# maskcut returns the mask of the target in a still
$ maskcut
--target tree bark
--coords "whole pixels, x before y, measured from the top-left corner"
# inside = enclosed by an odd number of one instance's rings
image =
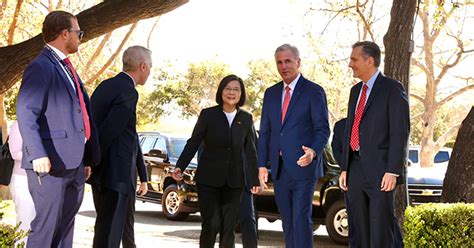
[[[391,18],[388,30],[383,39],[385,47],[385,57],[384,74],[401,82],[402,82],[408,94],[409,87],[410,67],[411,56],[413,51],[412,37],[415,12],[417,5],[417,0],[394,0],[391,11]],[[408,202],[407,187],[407,183],[396,186],[395,192],[395,213],[401,227],[403,227],[404,219],[404,211],[406,208]],[[405,183],[406,181],[406,173],[403,175],[399,175],[405,177]]]
[[[456,202],[461,202],[474,203],[474,183],[473,185],[474,172],[474,107],[472,107],[469,113],[462,123],[457,136],[444,180],[443,185],[443,191],[441,201],[453,203]]]
[[[133,1],[125,0],[105,0],[105,1],[86,10],[78,14],[77,16],[81,29],[85,31],[85,35],[82,42],[86,42],[120,27],[145,19],[161,15],[173,10],[182,5],[188,2],[188,0],[156,0],[152,1],[142,0]],[[0,93],[5,92],[16,82],[21,78],[22,73],[27,65],[40,51],[44,45],[41,35],[37,35],[29,40],[13,45],[0,48],[0,63],[3,67],[0,67]]]

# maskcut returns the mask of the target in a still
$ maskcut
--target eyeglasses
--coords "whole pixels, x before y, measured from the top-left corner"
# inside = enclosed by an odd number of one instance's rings
[[[241,89],[240,88],[236,88],[226,87],[225,86],[224,91],[231,92],[232,92],[232,91],[237,93],[241,92]]]
[[[84,31],[80,30],[73,30],[71,29],[67,31],[72,32],[78,33],[77,34],[80,40],[82,40],[82,39],[84,35]]]

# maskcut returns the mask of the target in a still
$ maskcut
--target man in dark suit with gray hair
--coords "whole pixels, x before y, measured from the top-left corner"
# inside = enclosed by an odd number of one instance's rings
[[[136,128],[136,107],[138,99],[138,93],[135,88],[136,85],[144,85],[149,75],[152,66],[151,51],[141,46],[132,46],[123,53],[123,71],[114,77],[103,81],[92,94],[91,101],[95,123],[98,127],[100,146],[103,155],[98,171],[94,171],[91,181],[97,215],[94,240],[94,247],[100,248],[105,247],[119,247],[121,239],[123,248],[135,247],[133,230],[135,197],[136,192],[141,195],[147,194],[147,176]],[[136,191],[137,171],[141,182]]]

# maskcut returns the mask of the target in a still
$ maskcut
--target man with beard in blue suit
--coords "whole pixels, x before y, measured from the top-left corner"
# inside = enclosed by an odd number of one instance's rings
[[[28,185],[35,206],[36,216],[31,223],[31,231],[28,238],[27,247],[72,247],[75,216],[79,209],[83,198],[85,181],[90,175],[90,166],[99,162],[100,154],[96,130],[91,114],[88,96],[79,77],[67,56],[77,51],[84,33],[80,29],[77,18],[68,12],[60,11],[53,11],[47,15],[43,23],[42,34],[46,44],[40,55],[29,64],[24,73],[22,82],[18,96],[17,109],[17,115],[20,132],[23,139],[23,150],[22,167],[27,171]]]

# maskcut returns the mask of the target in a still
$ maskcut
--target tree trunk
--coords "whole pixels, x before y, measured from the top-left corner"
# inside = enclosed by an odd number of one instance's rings
[[[152,1],[140,0],[135,1],[123,0],[106,0],[101,3],[90,8],[78,14],[77,16],[81,29],[85,31],[85,35],[82,42],[86,42],[120,27],[136,22],[140,20],[157,16],[167,13],[188,2],[188,0],[156,0]],[[0,83],[0,93],[4,92],[14,85],[21,77],[22,73],[29,62],[36,57],[44,45],[41,34],[29,39],[29,40],[13,45],[0,48]]]
[[[402,82],[408,94],[409,86],[410,66],[411,56],[413,51],[412,36],[417,0],[394,0],[391,11],[391,18],[388,30],[383,39],[385,47],[385,60],[384,73],[388,76]],[[403,232],[404,212],[408,202],[407,187],[407,183],[396,186],[395,192],[395,212]],[[401,175],[406,178],[406,174]]]
[[[457,136],[444,180],[443,185],[443,191],[441,201],[444,202],[461,202],[474,203],[474,182],[473,184],[474,173],[474,107],[472,107],[469,113],[462,123]]]

